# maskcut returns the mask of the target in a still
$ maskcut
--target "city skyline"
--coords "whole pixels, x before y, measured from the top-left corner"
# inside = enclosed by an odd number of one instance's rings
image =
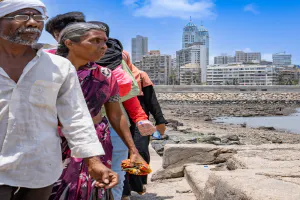
[[[193,1],[194,3],[189,2],[185,0],[179,0],[174,3],[170,3],[170,0],[165,0],[165,5],[159,5],[156,1],[150,0],[148,5],[145,1],[129,0],[126,1],[118,0],[112,2],[107,0],[100,1],[92,0],[85,2],[77,0],[73,0],[72,3],[65,1],[51,0],[43,0],[49,8],[49,16],[52,17],[59,14],[71,11],[83,11],[88,20],[97,20],[107,22],[111,28],[111,36],[120,39],[124,46],[124,49],[131,53],[131,38],[137,35],[142,35],[149,38],[149,50],[156,49],[160,50],[162,53],[174,56],[176,51],[181,50],[182,29],[189,21],[190,16],[192,16],[193,23],[200,26],[202,20],[204,26],[210,33],[210,64],[213,64],[213,58],[224,53],[231,55],[238,50],[249,52],[253,51],[262,53],[262,59],[272,61],[272,54],[284,51],[293,55],[293,64],[300,64],[299,44],[300,38],[300,29],[297,25],[295,16],[300,8],[300,1],[292,0],[287,4],[285,0],[276,0],[271,3],[255,0],[251,1],[245,0],[240,1],[234,0],[223,1],[219,0],[212,1],[206,0],[207,4],[203,3],[205,1]],[[56,44],[50,35],[44,32],[40,40],[42,42]],[[166,11],[163,14],[161,8]]]

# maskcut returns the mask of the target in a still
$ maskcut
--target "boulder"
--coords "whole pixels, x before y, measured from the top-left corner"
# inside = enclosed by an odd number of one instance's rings
[[[226,138],[231,141],[240,141],[239,137],[236,135],[228,135]]]
[[[296,184],[289,182],[285,181],[281,181],[277,179],[269,178],[255,170],[238,170],[233,172],[223,171],[215,171],[210,174],[203,191],[203,196],[199,199],[208,200],[260,200],[264,199],[273,200],[296,200],[300,199],[300,186]]]
[[[164,150],[166,144],[175,144],[177,143],[171,140],[155,140],[151,142],[151,144],[154,150],[161,156],[163,156]]]
[[[183,177],[184,173],[184,166],[188,164],[196,163],[203,164],[214,164],[225,163],[231,156],[237,152],[232,149],[228,148],[226,149],[222,148],[218,148],[214,145],[205,144],[197,145],[199,144],[191,145],[184,145],[180,144],[176,145],[168,144],[165,146],[165,150],[163,154],[163,168],[154,174],[152,178],[154,180],[158,180],[176,178]]]
[[[189,127],[183,126],[179,126],[178,128],[177,126],[177,131],[186,132],[186,131],[190,131],[193,130]]]
[[[245,123],[241,124],[242,129],[243,128],[246,128],[247,127],[247,123]]]
[[[231,156],[225,163],[225,169],[223,162],[222,166],[210,165],[208,166],[196,164],[192,164],[185,166],[185,176],[198,200],[260,200],[264,199],[273,200],[296,200],[300,199],[300,162],[299,157],[300,145],[282,145],[266,144],[268,145],[254,146],[231,146],[230,148],[235,149],[236,153]],[[221,147],[225,149],[230,147]]]
[[[277,130],[273,127],[268,127],[262,126],[257,129],[264,130],[270,130],[272,131]]]
[[[204,121],[210,122],[208,121],[212,121],[214,120],[210,117],[206,117],[205,116]]]
[[[178,166],[174,167],[172,166],[168,168],[165,168],[167,169],[162,168],[154,173],[151,178],[151,181],[155,181],[160,180],[170,179],[184,177],[184,166]]]
[[[200,139],[199,138],[199,142],[201,142],[211,144],[215,144],[216,142],[220,142],[221,144],[221,138],[214,136],[207,136],[205,137],[204,137]]]

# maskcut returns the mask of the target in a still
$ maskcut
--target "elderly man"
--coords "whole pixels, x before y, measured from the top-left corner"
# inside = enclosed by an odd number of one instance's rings
[[[117,175],[101,163],[97,156],[104,153],[102,146],[99,142],[88,110],[84,99],[75,69],[67,59],[46,53],[41,50],[34,49],[32,45],[36,43],[40,36],[47,16],[46,8],[40,0],[0,0],[0,124],[0,200],[47,200],[51,192],[52,184],[60,177],[62,170],[60,139],[57,134],[58,118],[62,125],[64,135],[68,141],[73,156],[84,159],[89,168],[90,175],[97,181],[95,186],[110,188],[118,183]]]

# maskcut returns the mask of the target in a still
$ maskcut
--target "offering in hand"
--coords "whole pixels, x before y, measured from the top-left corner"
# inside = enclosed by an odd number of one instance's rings
[[[133,165],[130,161],[130,159],[122,161],[121,168],[122,166],[122,170],[130,174],[143,176],[146,175],[150,174],[152,171],[150,167],[147,163],[133,163]]]

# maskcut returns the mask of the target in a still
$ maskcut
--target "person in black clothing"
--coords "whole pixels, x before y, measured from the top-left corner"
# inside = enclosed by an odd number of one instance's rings
[[[167,122],[164,117],[159,103],[156,96],[153,85],[150,79],[146,73],[140,70],[140,84],[141,94],[138,98],[142,107],[147,115],[150,116],[150,113],[154,117],[156,124],[157,129],[163,136],[166,129]],[[131,191],[134,191],[142,195],[146,192],[145,186],[147,183],[147,176],[139,176],[128,174],[127,173],[124,182],[123,199],[130,199],[127,197],[131,196]],[[142,136],[139,132],[134,123],[131,123],[130,129],[136,146],[140,154],[149,165],[150,161],[150,155],[148,147],[150,142],[150,136]]]

